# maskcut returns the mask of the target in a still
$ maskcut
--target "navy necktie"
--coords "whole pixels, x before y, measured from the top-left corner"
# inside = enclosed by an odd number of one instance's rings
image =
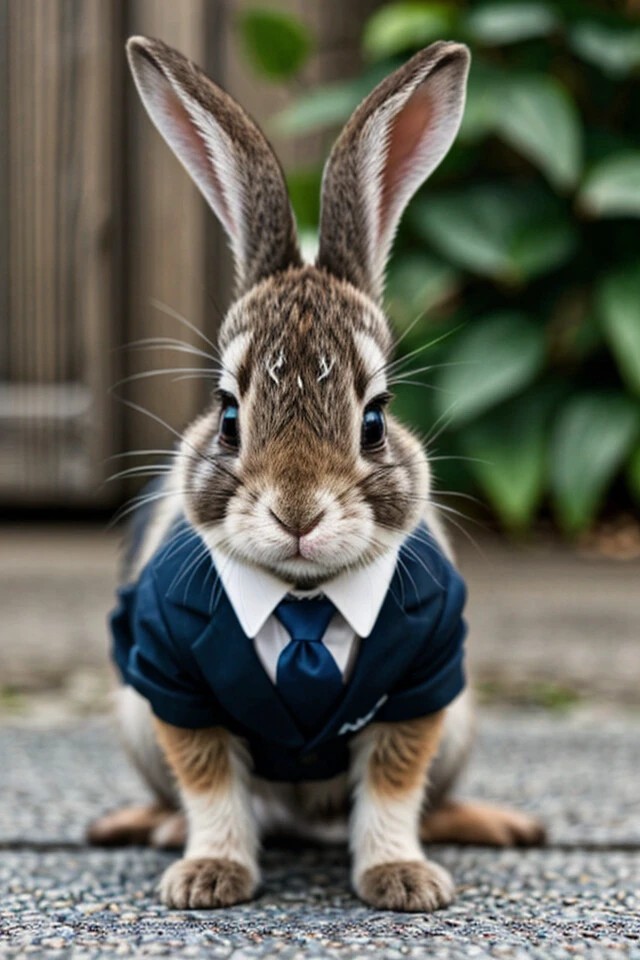
[[[300,600],[283,600],[274,611],[275,615],[290,635],[291,641],[280,654],[277,665],[276,684],[278,691],[300,726],[307,732],[315,731],[320,727],[340,698],[343,686],[341,673],[331,653],[321,641],[335,611],[333,604],[326,597]]]

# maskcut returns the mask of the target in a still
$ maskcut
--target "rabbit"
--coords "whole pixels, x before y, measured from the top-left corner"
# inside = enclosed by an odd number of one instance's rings
[[[543,842],[543,827],[533,818],[515,811],[450,798],[473,741],[473,711],[462,668],[464,587],[431,495],[430,465],[418,439],[389,412],[388,366],[393,350],[392,332],[382,306],[385,269],[398,223],[412,195],[446,155],[461,123],[470,55],[464,44],[434,42],[385,79],[356,109],[331,151],[323,176],[318,254],[314,265],[302,261],[283,172],[266,138],[238,104],[184,57],[159,40],[133,36],[126,47],[137,89],[154,124],[197,184],[228,235],[235,263],[235,297],[219,332],[220,373],[211,405],[185,430],[170,471],[145,518],[112,624],[122,640],[114,655],[124,681],[117,695],[119,727],[126,749],[157,799],[152,805],[108,813],[91,826],[90,840],[104,844],[133,842],[185,847],[184,855],[168,867],[159,885],[162,902],[177,909],[224,907],[251,899],[259,888],[259,842],[267,831],[350,844],[353,890],[372,908],[428,912],[451,903],[455,887],[449,872],[426,856],[422,843],[450,842],[523,846]],[[305,679],[281,687],[290,710],[317,710],[316,695],[301,695],[309,675],[301,661],[280,665],[295,634],[264,612],[291,601],[316,615],[328,596],[335,656],[306,639],[306,654],[333,684],[330,714],[326,737],[300,734],[274,689],[281,676]],[[422,615],[438,621],[425,647]]]

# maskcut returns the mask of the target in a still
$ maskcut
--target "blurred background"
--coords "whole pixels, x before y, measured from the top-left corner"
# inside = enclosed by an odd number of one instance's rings
[[[431,451],[440,501],[460,546],[471,584],[477,670],[487,696],[516,696],[560,707],[591,689],[633,700],[640,659],[637,604],[640,542],[640,7],[637,0],[430,3],[419,0],[279,0],[0,0],[0,509],[2,513],[0,707],[19,711],[29,690],[61,690],[82,708],[102,701],[106,643],[103,621],[115,583],[116,535],[104,525],[119,510],[124,514],[174,436],[202,407],[211,388],[199,331],[212,340],[229,299],[231,264],[218,227],[200,195],[143,113],[125,64],[123,41],[133,32],[158,36],[191,57],[259,119],[283,160],[305,248],[313,249],[322,165],[337,130],[376,82],[419,48],[439,38],[465,40],[474,52],[466,113],[459,139],[443,164],[413,201],[400,229],[388,277],[387,303],[404,361],[394,409],[417,429]]]

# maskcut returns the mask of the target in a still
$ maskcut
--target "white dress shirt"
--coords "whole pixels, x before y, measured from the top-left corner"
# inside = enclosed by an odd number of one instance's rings
[[[254,641],[255,650],[266,672],[275,685],[278,657],[291,640],[287,630],[273,614],[276,607],[288,595],[300,598],[323,595],[332,602],[336,610],[323,637],[323,642],[334,658],[341,672],[344,683],[348,680],[356,660],[360,641],[371,633],[387,593],[395,570],[398,553],[398,549],[387,552],[365,567],[342,573],[322,586],[321,590],[302,592],[266,571],[213,551],[213,559],[228,598],[245,634]]]

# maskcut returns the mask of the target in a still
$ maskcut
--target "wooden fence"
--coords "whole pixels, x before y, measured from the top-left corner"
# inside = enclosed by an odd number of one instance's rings
[[[106,506],[123,498],[125,485],[103,483],[118,463],[110,458],[126,450],[169,447],[172,435],[159,422],[118,402],[108,390],[123,378],[146,367],[170,367],[184,355],[123,348],[126,344],[149,337],[170,336],[197,343],[197,338],[169,314],[178,313],[212,337],[229,294],[230,261],[218,229],[203,200],[143,113],[125,66],[124,39],[135,32],[161,37],[199,62],[258,117],[266,118],[286,103],[288,91],[260,82],[248,71],[237,48],[233,19],[245,0],[0,0],[0,504]],[[311,82],[339,78],[353,70],[361,20],[378,0],[283,0],[278,6],[294,10],[311,24],[318,46],[307,73]],[[204,401],[205,381],[152,376],[118,387],[118,393],[180,430]],[[326,145],[316,139],[276,145],[285,165],[315,160]]]

